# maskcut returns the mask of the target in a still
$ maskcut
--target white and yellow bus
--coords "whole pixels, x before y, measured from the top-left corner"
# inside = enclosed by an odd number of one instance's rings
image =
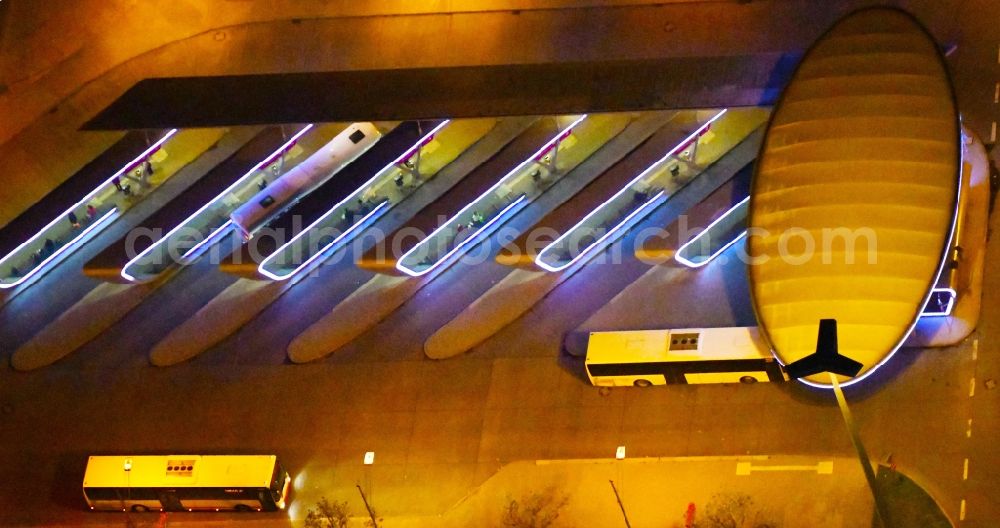
[[[588,377],[594,386],[645,386],[670,384],[733,383],[749,383],[788,380],[786,376],[755,327],[659,330],[595,332],[589,334],[585,364]]]
[[[165,456],[89,456],[83,483],[84,497],[91,510],[174,511],[273,511],[285,508],[291,479],[274,455],[234,455],[230,456],[169,455]]]

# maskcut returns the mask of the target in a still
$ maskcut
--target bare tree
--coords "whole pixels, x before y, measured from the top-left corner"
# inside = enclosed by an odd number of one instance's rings
[[[559,493],[551,486],[543,490],[523,496],[520,501],[510,498],[503,512],[502,523],[503,528],[547,528],[553,525],[559,516],[560,510],[568,503],[568,496]]]
[[[753,500],[749,495],[734,493],[720,493],[713,496],[706,508],[704,524],[698,523],[698,527],[709,528],[777,528],[778,524],[771,520],[765,511],[757,507]]]
[[[346,501],[340,502],[330,502],[327,498],[323,497],[317,504],[316,511],[309,509],[305,520],[305,528],[346,528],[349,520],[349,510]]]

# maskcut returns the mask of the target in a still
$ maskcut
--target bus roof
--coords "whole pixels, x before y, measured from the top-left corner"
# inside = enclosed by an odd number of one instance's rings
[[[769,359],[773,357],[768,347],[759,334],[756,327],[733,327],[729,328],[708,328],[597,332],[590,333],[586,360],[588,364],[601,363],[728,360],[735,359]]]
[[[84,478],[83,487],[269,487],[276,460],[275,455],[214,455],[208,456],[192,455],[136,456],[90,456]],[[125,471],[127,460],[131,460],[131,470]]]

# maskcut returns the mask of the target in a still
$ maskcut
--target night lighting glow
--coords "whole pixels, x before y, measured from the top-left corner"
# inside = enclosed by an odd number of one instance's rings
[[[657,169],[672,156],[687,146],[706,130],[712,123],[726,113],[727,109],[723,109],[716,114],[687,137],[668,151],[664,156],[641,172],[613,196],[594,209],[554,241],[541,250],[535,258],[535,263],[541,268],[551,272],[555,272],[563,270],[574,264],[599,244],[604,242],[613,234],[635,216],[637,212],[644,210],[652,203],[653,199],[647,201],[627,217],[625,221],[621,222],[564,264],[553,266],[546,263],[543,259],[547,252],[554,251],[556,246],[572,233],[586,223],[589,219],[629,190],[638,182],[650,172]],[[663,194],[663,190],[659,194]]]
[[[137,279],[128,272],[128,268],[147,255],[159,246],[165,243],[173,235],[212,205],[241,184],[248,178],[254,175],[260,168],[265,166],[293,144],[304,134],[315,125],[309,124],[294,135],[280,147],[257,164],[218,195],[204,205],[182,222],[172,229],[164,236],[141,252],[122,267],[120,274],[123,278],[131,282],[137,282]],[[212,240],[217,231],[210,235],[204,240]]]
[[[0,283],[0,289],[6,289],[15,287],[23,283],[53,262],[61,255],[75,245],[85,240],[90,233],[110,222],[114,218],[118,215],[118,209],[115,207],[82,231],[75,237],[60,247],[31,270],[16,281],[11,283]]]
[[[934,288],[932,291],[932,298],[935,293],[948,293],[948,301],[944,310],[942,311],[924,311],[921,313],[921,317],[942,317],[949,316],[951,313],[958,293],[952,288],[946,287],[944,288]]]
[[[57,216],[38,232],[13,250],[0,261],[1,266],[24,248],[37,240],[48,230],[58,222],[63,221],[71,212],[89,202],[103,189],[161,147],[167,140],[177,133],[179,129],[171,129],[166,134],[131,161],[61,214]],[[52,264],[70,248],[76,245],[80,242],[97,227],[106,225],[112,218],[118,214],[118,209],[115,207],[64,244],[52,254],[17,280],[11,283],[0,283],[0,289],[6,289],[20,285]]]
[[[365,225],[387,211],[390,203],[387,199],[377,205],[374,209],[365,215],[333,240],[317,251],[297,267],[284,274],[277,274],[269,271],[264,267],[279,254],[277,250],[262,261],[258,268],[259,273],[273,280],[278,281],[286,280],[304,269],[321,256],[329,252],[331,248],[338,247],[348,240]],[[279,250],[286,247],[308,230],[303,230],[290,241],[282,246]]]
[[[214,242],[224,234],[233,228],[234,224],[232,220],[228,220],[221,226],[215,230],[207,237],[193,246],[180,257],[183,262],[188,262],[199,255],[201,249]]]
[[[840,383],[841,387],[849,386],[862,381],[891,359],[907,340],[915,328],[920,316],[917,316],[895,347],[878,363],[862,375]],[[958,185],[955,200],[956,206],[952,217],[951,227],[945,247],[950,249],[953,245],[955,232],[957,227],[959,210],[957,206],[960,202],[962,190],[961,180]],[[937,277],[939,281],[947,263],[950,259],[950,251],[944,251],[939,263]],[[799,378],[797,381],[816,388],[829,389],[833,388],[831,384],[820,384]],[[931,288],[920,305],[922,310],[927,304],[936,288]],[[777,361],[784,366],[780,359],[775,355]]]
[[[547,142],[537,151],[510,171],[474,200],[466,205],[424,239],[416,244],[401,257],[397,261],[395,266],[397,270],[413,277],[418,277],[430,272],[470,241],[477,239],[482,232],[515,206],[527,198],[523,195],[507,206],[491,220],[481,227],[474,233],[426,269],[419,272],[413,270],[402,264],[404,260],[443,231],[449,228],[454,219],[460,216],[484,198],[486,198],[510,178],[518,174],[530,163],[536,163],[547,152],[570,134],[575,126],[582,122],[588,116],[584,114],[575,120],[561,132]]]
[[[334,247],[347,242],[359,229],[365,222],[374,221],[376,212],[380,215],[391,205],[387,200],[382,202],[367,214],[362,217],[329,244],[322,248],[300,265],[287,274],[277,274],[269,271],[264,268],[284,250],[328,218],[332,214],[345,204],[357,199],[366,189],[416,154],[424,146],[430,142],[439,131],[449,124],[451,120],[445,120],[426,134],[413,146],[377,173],[348,196],[335,205],[316,220],[298,233],[286,243],[282,245],[260,263],[258,273],[277,281],[286,280],[306,267],[321,255],[327,253]]]
[[[555,242],[543,249],[535,260],[536,265],[550,272],[557,272],[565,269],[578,261],[586,254],[592,250],[599,247],[604,247],[605,244],[613,235],[622,233],[622,228],[641,218],[642,214],[653,209],[654,204],[658,205],[661,200],[665,198],[665,191],[662,189],[628,215],[621,221],[596,240],[587,246],[574,257],[564,264],[557,266],[552,266],[541,260],[541,256],[545,251],[554,246]],[[571,233],[572,229],[566,232]],[[566,237],[565,234],[560,238]]]
[[[748,234],[746,229],[740,232],[737,236],[717,250],[704,260],[699,262],[694,262],[682,256],[686,249],[693,244],[700,241],[713,227],[725,219],[737,209],[749,202],[749,196],[733,206],[722,215],[714,221],[695,237],[681,246],[675,254],[675,260],[684,265],[693,268],[698,268],[708,264],[727,249],[744,238]]]
[[[404,254],[397,262],[395,267],[399,270],[413,277],[419,277],[428,273],[447,261],[462,248],[474,242],[476,242],[489,232],[491,227],[510,213],[516,210],[514,206],[526,205],[526,195],[522,194],[467,238],[453,248],[424,270],[416,271],[402,264],[403,260],[414,252],[420,245],[416,245]]]

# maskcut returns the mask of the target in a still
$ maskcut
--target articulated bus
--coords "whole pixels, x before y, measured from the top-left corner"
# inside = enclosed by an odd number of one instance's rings
[[[197,455],[168,455],[164,456],[91,456],[88,461],[83,484],[84,497],[91,510],[174,511],[273,511],[285,508],[291,479],[274,455],[201,456]]]
[[[788,379],[755,326],[729,328],[593,332],[589,336],[585,363],[588,376],[594,386],[632,386],[645,387],[653,385],[674,384],[778,382]]]

